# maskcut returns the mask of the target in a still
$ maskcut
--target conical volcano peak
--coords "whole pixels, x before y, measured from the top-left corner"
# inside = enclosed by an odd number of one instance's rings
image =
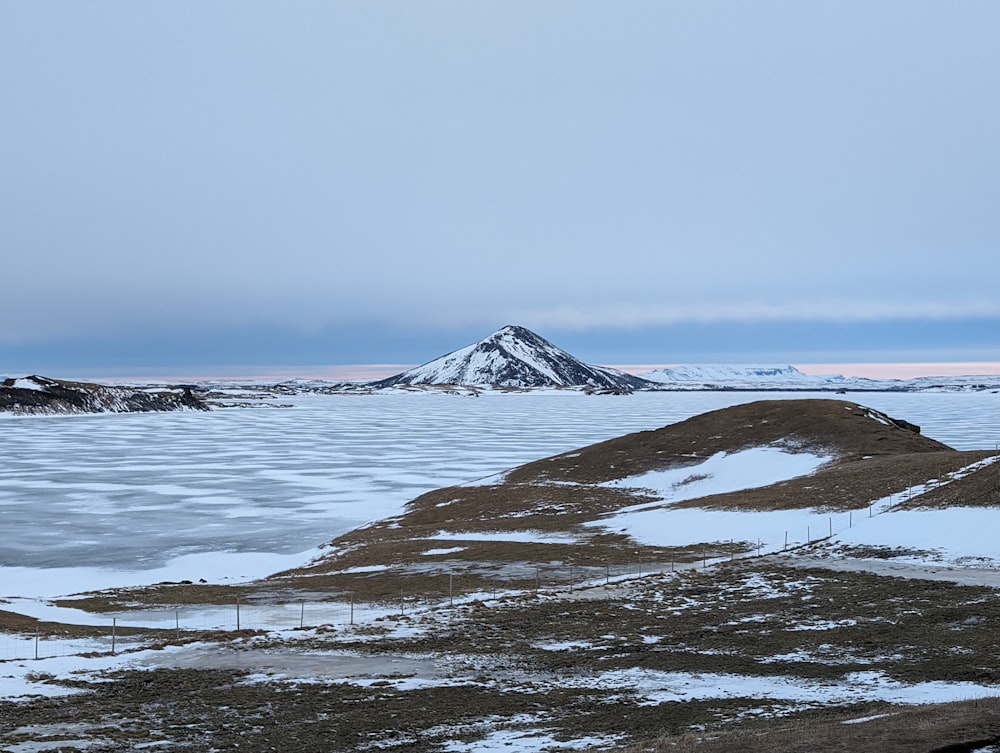
[[[505,325],[484,340],[514,338],[529,341],[547,342],[541,337],[527,328],[517,325]]]
[[[550,342],[536,333],[522,326],[514,325],[506,325],[480,341],[476,344],[484,346],[494,344],[506,347],[545,350],[550,349],[561,352],[565,352],[558,348]]]
[[[440,385],[444,384],[507,387],[561,387],[584,386],[605,389],[630,389],[648,385],[644,380],[610,369],[588,365],[526,328],[514,325],[507,325],[478,342],[445,355],[416,368],[377,383],[377,387],[404,384]]]

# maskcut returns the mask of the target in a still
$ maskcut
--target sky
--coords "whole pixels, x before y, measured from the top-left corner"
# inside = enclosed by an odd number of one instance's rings
[[[1000,361],[1000,140],[1000,4],[991,1],[691,2],[436,2],[152,2],[34,2],[0,4],[0,373],[115,374],[219,372],[361,364],[417,364],[475,341],[508,324],[524,325],[587,361],[604,364],[751,363],[971,363]]]

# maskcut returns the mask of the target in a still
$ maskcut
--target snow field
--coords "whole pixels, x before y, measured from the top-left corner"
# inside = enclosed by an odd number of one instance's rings
[[[522,462],[637,429],[653,427],[756,396],[703,394],[688,396],[637,395],[626,398],[549,395],[491,395],[475,400],[443,396],[382,396],[350,399],[308,398],[296,410],[144,416],[30,417],[4,423],[12,432],[8,463],[0,472],[0,500],[8,535],[0,551],[0,595],[35,597],[3,607],[42,618],[106,625],[111,617],[49,606],[46,597],[96,588],[184,579],[223,582],[247,579],[305,562],[341,527],[399,512],[404,503],[421,491],[495,474]],[[1000,555],[988,532],[998,530],[996,511],[981,509],[896,513],[887,511],[899,498],[872,501],[872,513],[827,515],[820,512],[752,513],[670,510],[670,526],[656,524],[654,511],[641,506],[595,524],[628,531],[642,542],[669,546],[699,541],[762,541],[762,552],[781,551],[788,530],[790,546],[834,533],[836,542],[924,549],[932,561],[996,565]],[[650,704],[668,697],[705,697],[739,686],[761,697],[815,704],[859,697],[924,702],[994,694],[996,687],[932,682],[904,687],[877,674],[857,673],[842,683],[811,683],[792,678],[630,672],[602,673],[588,681],[624,690],[640,688]],[[41,675],[71,676],[171,657],[172,652],[130,652],[136,645],[123,641],[117,657],[78,655],[109,650],[105,639],[39,640],[40,660],[34,660],[34,638],[20,634],[0,643],[0,696],[69,691],[35,681]],[[675,496],[771,482],[822,463],[819,457],[772,454],[717,456],[699,480],[663,476],[628,481]],[[350,629],[349,606],[306,603],[268,606],[240,605],[240,627],[268,630],[290,644],[311,632],[297,625],[328,624],[335,630]],[[236,629],[236,605],[206,609],[120,614],[121,623],[172,629],[179,617],[182,630]],[[970,396],[874,395],[863,398],[885,412],[928,425],[909,405],[971,407]],[[508,731],[489,736],[486,743],[532,749],[546,736],[541,727],[537,734]],[[411,620],[380,623],[394,636],[418,635],[437,624],[422,611],[430,626]],[[398,611],[355,605],[355,624],[369,625]],[[987,446],[990,427],[978,426],[965,435],[965,446]],[[413,686],[447,680],[417,677],[398,681]],[[125,542],[114,536],[134,523],[137,533]],[[442,542],[465,535],[442,532]],[[800,629],[824,630],[829,625],[813,624]],[[408,617],[419,605],[405,603]],[[957,446],[963,443],[926,431]],[[36,563],[41,552],[49,565]]]
[[[831,543],[920,550],[926,554],[909,555],[910,562],[959,565],[976,561],[979,567],[1000,567],[1000,541],[993,532],[1000,529],[1000,508],[952,508],[945,510],[891,512],[895,504],[928,491],[931,485],[916,485],[900,494],[870,501],[865,508],[848,512],[829,513],[821,510],[739,511],[669,507],[673,503],[709,495],[759,487],[811,472],[829,459],[808,454],[792,454],[777,448],[756,448],[732,454],[720,453],[698,465],[669,471],[648,473],[612,482],[616,486],[648,489],[664,501],[626,509],[586,525],[626,533],[640,543],[651,546],[682,547],[695,542],[750,542],[756,554],[775,553],[826,539]],[[970,465],[948,480],[956,479],[998,460],[996,456]]]
[[[398,514],[409,500],[429,490],[492,476],[522,463],[637,430],[654,428],[704,412],[756,399],[780,397],[780,393],[640,393],[625,397],[601,397],[555,391],[519,394],[487,393],[476,399],[444,395],[296,396],[294,408],[153,414],[0,417],[5,437],[5,461],[0,470],[0,503],[6,536],[0,543],[0,596],[50,596],[119,585],[182,580],[221,582],[245,580],[307,562],[321,544],[366,522]],[[916,394],[864,394],[864,404],[923,425],[925,433],[962,449],[994,446],[1000,413],[992,394]]]

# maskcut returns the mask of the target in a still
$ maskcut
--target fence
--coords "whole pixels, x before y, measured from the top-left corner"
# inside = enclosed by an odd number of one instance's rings
[[[863,520],[888,511],[928,488],[921,485],[874,502],[865,510],[826,515],[802,515],[802,510],[788,511],[798,525],[755,536],[720,536],[712,547],[704,547],[699,557],[683,561],[644,561],[639,555],[633,562],[584,565],[571,562],[541,565],[508,565],[503,575],[472,590],[456,590],[455,573],[442,569],[430,574],[435,586],[420,593],[407,591],[406,578],[396,578],[389,572],[375,577],[387,579],[389,593],[398,591],[399,597],[377,601],[294,601],[283,603],[238,602],[220,606],[190,606],[110,614],[102,635],[77,638],[46,634],[0,633],[0,662],[118,653],[160,642],[190,640],[207,633],[242,631],[269,631],[312,628],[351,629],[373,624],[388,617],[429,609],[446,609],[528,593],[533,589],[540,597],[614,585],[644,575],[707,567],[740,557],[765,555],[815,543],[852,527]]]

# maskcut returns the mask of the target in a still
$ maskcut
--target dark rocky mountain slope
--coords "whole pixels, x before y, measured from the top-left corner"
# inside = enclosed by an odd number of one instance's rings
[[[8,378],[0,381],[0,411],[24,414],[112,413],[135,412],[170,411],[185,409],[209,410],[209,406],[189,386],[141,388],[59,380],[35,375],[18,378]]]

